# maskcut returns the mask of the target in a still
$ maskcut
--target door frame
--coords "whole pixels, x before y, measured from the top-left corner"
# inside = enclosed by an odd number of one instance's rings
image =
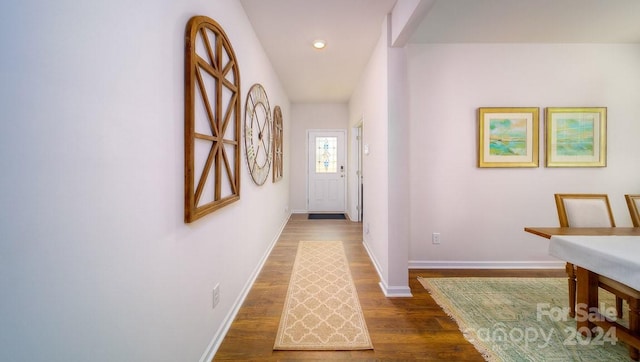
[[[347,129],[306,129],[306,155],[307,153],[306,162],[306,176],[305,174],[306,184],[305,190],[306,198],[306,209],[309,213],[309,203],[310,197],[309,193],[310,183],[310,169],[309,167],[311,155],[309,151],[310,147],[310,134],[314,132],[322,133],[323,132],[338,132],[342,133],[343,139],[343,158],[345,170],[344,171],[344,175],[348,175],[349,165],[348,166],[347,147]],[[348,177],[343,177],[343,201],[342,210],[335,210],[341,212],[347,212],[347,196],[348,198],[347,181]]]
[[[348,177],[348,191],[347,204],[349,216],[352,221],[361,222],[363,219],[363,181],[364,183],[362,150],[363,144],[363,117],[351,128],[350,141],[350,148],[349,157],[351,168],[351,172]]]

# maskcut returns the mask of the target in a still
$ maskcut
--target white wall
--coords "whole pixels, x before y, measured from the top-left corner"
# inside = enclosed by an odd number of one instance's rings
[[[410,182],[411,178],[410,169],[410,146],[408,140],[410,136],[409,99],[408,63],[405,48],[389,48],[388,52],[389,80],[388,92],[389,102],[388,150],[389,158],[388,170],[389,198],[388,202],[389,216],[389,278],[388,283],[394,290],[388,293],[400,296],[410,296],[411,292],[408,283],[408,263],[410,236]]]
[[[346,103],[296,103],[291,105],[291,149],[294,150],[290,155],[291,159],[291,175],[290,192],[291,210],[294,212],[307,212],[307,183],[308,157],[307,130],[312,129],[347,129],[348,125],[348,109]],[[352,167],[347,164],[347,168]]]
[[[255,187],[243,162],[241,200],[187,226],[183,222],[184,33],[188,18],[197,14],[210,16],[223,26],[234,48],[241,72],[243,104],[251,83],[263,83],[273,105],[282,106],[285,134],[285,154],[289,154],[290,105],[238,1],[157,0],[90,2],[73,0],[47,1],[29,0],[0,4],[0,110],[2,120],[0,134],[0,306],[0,361],[194,361],[212,352],[215,341],[286,220],[289,190],[288,161],[286,156],[283,182]],[[212,288],[220,283],[221,303],[212,310]]]
[[[363,144],[370,152],[363,155],[364,243],[381,278],[380,285],[386,296],[411,296],[408,284],[409,211],[409,183],[410,169],[408,161],[410,147],[407,142],[410,125],[408,109],[408,98],[407,61],[405,49],[400,48],[390,48],[389,41],[391,34],[390,20],[388,16],[381,25],[381,35],[355,91],[350,100],[349,107],[351,129],[362,121],[363,125]],[[351,147],[350,153],[357,152]]]
[[[381,36],[359,81],[358,85],[349,102],[349,116],[350,128],[356,125],[359,121],[363,119],[363,145],[368,146],[369,154],[363,154],[363,197],[364,213],[363,218],[364,236],[364,242],[381,277],[381,282],[384,288],[388,286],[389,273],[388,202],[389,189],[388,184],[388,65],[387,30],[386,20],[381,25]]]
[[[617,224],[621,226],[631,226],[623,194],[640,192],[640,145],[637,141],[640,130],[640,45],[540,44],[449,44],[445,45],[409,45],[409,74],[411,94],[411,237],[410,258],[412,266],[518,266],[563,265],[547,255],[548,241],[523,232],[523,226],[553,226],[558,224],[553,194],[559,192],[609,193]],[[574,107],[579,106],[608,106],[608,159],[606,168],[571,168],[553,169],[544,167],[544,107]],[[509,107],[540,107],[540,167],[517,169],[477,169],[477,107]],[[431,245],[432,232],[441,232],[442,245]]]

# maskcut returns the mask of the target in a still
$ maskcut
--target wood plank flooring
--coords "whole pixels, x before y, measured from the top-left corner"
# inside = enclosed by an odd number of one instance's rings
[[[379,287],[379,278],[362,244],[362,224],[344,220],[307,220],[306,214],[293,214],[273,250],[217,352],[213,361],[232,361],[367,360],[408,361],[412,360],[451,361],[483,361],[482,357],[470,343],[465,340],[456,323],[446,315],[417,280],[417,276],[434,277],[459,276],[476,276],[499,277],[503,276],[528,277],[565,277],[564,270],[410,270],[409,283],[413,298],[386,298]],[[272,351],[299,240],[342,240],[373,344],[375,350],[359,351]]]

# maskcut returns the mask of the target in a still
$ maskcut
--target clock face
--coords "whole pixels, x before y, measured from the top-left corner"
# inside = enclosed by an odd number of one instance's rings
[[[255,84],[250,89],[246,100],[244,129],[245,139],[245,148],[249,170],[253,180],[258,185],[263,185],[268,176],[272,161],[272,121],[270,108],[267,96],[263,87],[259,84]]]

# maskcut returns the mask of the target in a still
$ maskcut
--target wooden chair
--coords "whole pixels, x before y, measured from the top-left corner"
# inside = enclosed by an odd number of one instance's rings
[[[640,227],[640,211],[639,213],[640,205],[640,195],[634,195],[627,194],[625,197],[631,217],[632,223],[634,227]]]
[[[616,227],[607,194],[554,194],[559,219],[560,227]],[[568,280],[570,316],[574,319],[576,311],[576,268],[574,264],[567,262],[566,269]],[[618,317],[622,317],[622,298],[616,295],[616,309]],[[609,290],[605,282],[602,288],[616,294],[614,291]]]

